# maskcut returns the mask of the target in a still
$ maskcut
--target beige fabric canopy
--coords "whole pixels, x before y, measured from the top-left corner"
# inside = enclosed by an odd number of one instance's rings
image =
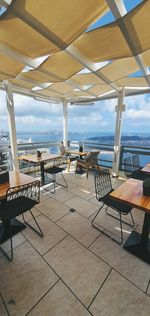
[[[68,102],[74,100],[78,101],[91,98],[93,100],[112,92],[117,96],[119,90],[123,87],[128,88],[134,88],[134,93],[139,91],[138,88],[147,88],[149,92],[150,84],[149,72],[150,62],[150,0],[143,1],[137,6],[129,12],[121,11],[117,11],[109,6],[109,1],[101,0],[59,0],[55,1],[51,0],[13,0],[5,13],[1,15],[0,20],[0,84],[3,88],[3,81],[7,80],[11,81],[15,91],[22,89],[25,94],[59,100],[66,98]],[[100,27],[87,30],[92,24],[103,17],[111,9],[115,18],[114,22],[104,25]],[[123,0],[121,5],[124,6]],[[101,62],[108,62],[104,64]]]

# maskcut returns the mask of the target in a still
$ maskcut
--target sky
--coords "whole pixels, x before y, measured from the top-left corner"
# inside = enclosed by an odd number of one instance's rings
[[[17,132],[37,132],[62,131],[63,127],[63,108],[62,104],[55,104],[38,101],[31,98],[15,94],[14,97],[14,101],[16,125]],[[68,130],[71,132],[97,132],[115,132],[115,121],[116,117],[115,110],[115,106],[117,103],[117,99],[113,99],[111,100],[101,101],[95,102],[95,105],[83,106],[69,105],[68,110]],[[123,133],[149,133],[150,119],[150,94],[143,95],[135,96],[125,98],[126,111],[123,112],[122,129]],[[5,93],[0,90],[0,129],[8,130],[6,100]]]

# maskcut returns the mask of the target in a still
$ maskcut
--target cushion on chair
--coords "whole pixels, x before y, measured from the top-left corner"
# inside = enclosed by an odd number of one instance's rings
[[[120,211],[121,213],[128,214],[132,209],[132,207],[123,202],[118,201],[113,198],[108,194],[102,198],[99,199],[99,201],[102,201],[109,206],[115,209]],[[114,191],[113,189],[111,192],[108,193],[110,193]]]
[[[59,173],[65,170],[64,169],[63,167],[56,167],[58,166],[54,167],[56,166],[46,169],[46,173],[55,174]]]
[[[36,201],[31,199],[24,196],[19,196],[21,197],[18,197],[9,201],[2,203],[2,205],[0,207],[0,218],[3,220],[10,219],[15,217],[29,210],[38,203]]]
[[[73,155],[71,155],[67,158],[69,158],[70,162],[75,161],[77,160],[79,156],[75,155],[77,156]]]

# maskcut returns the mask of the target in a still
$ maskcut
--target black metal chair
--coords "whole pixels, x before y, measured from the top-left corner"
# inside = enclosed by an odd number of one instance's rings
[[[10,256],[6,253],[2,247],[0,247],[2,251],[10,261],[13,260],[13,251],[12,232],[12,228],[13,226],[11,225],[14,218],[20,215],[22,215],[24,222],[39,235],[42,237],[44,236],[42,231],[38,223],[31,210],[35,205],[39,203],[40,199],[40,181],[37,180],[33,182],[28,184],[12,187],[8,189],[6,195],[6,199],[1,202],[0,207],[0,218],[7,233],[8,237],[4,236],[4,240],[1,240],[1,244],[7,240],[8,238],[10,239],[11,249],[11,256]],[[35,223],[38,228],[38,230],[35,229],[30,223],[26,222],[24,215],[26,211],[30,211],[30,213]],[[21,223],[17,221],[17,223]]]
[[[133,172],[131,176],[131,178],[133,178],[143,181],[147,178],[149,177],[149,176],[141,171],[140,160],[139,161],[139,156],[140,155],[136,154],[132,156],[132,166]]]
[[[63,165],[64,165],[67,159],[67,158],[62,157],[60,158],[55,159],[52,166],[46,169],[45,170],[46,175],[50,175],[51,176],[50,183],[52,182],[54,187],[54,190],[50,192],[53,193],[55,193],[56,189],[56,184],[57,184],[65,188],[68,188],[68,185],[66,180],[63,174],[63,172],[65,169]],[[62,174],[61,175],[63,179],[64,184],[58,182],[56,178],[57,173],[58,174]]]
[[[132,208],[132,207],[123,202],[119,202],[114,199],[110,196],[110,194],[113,190],[110,175],[109,169],[104,169],[96,172],[94,176],[96,197],[99,202],[102,202],[102,205],[98,210],[92,221],[92,226],[119,244],[123,244],[123,236],[122,223],[124,223],[132,227],[135,225],[133,217],[131,212]],[[105,210],[107,214],[108,215],[120,221],[120,227],[121,241],[119,241],[108,234],[102,230],[96,225],[94,223],[95,220],[98,215],[102,209],[104,205],[106,205],[106,209]],[[132,224],[129,223],[122,220],[122,215],[127,215],[130,213],[132,221]],[[119,214],[119,218],[111,213],[107,213],[107,209],[108,207],[112,208],[114,210]]]
[[[131,157],[127,157],[125,158],[124,159],[124,173],[128,178],[131,177],[131,176],[133,172],[132,166]]]

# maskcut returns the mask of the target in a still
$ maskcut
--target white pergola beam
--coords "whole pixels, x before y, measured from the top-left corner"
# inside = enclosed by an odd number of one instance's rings
[[[68,145],[68,105],[66,100],[64,99],[62,100],[63,106],[63,139],[64,145],[67,149]]]
[[[17,146],[16,127],[15,120],[14,106],[13,93],[12,88],[12,84],[8,82],[5,82],[6,94],[7,107],[8,119],[8,123],[10,138],[11,152],[12,164],[13,170],[19,171],[18,157]]]
[[[116,107],[116,124],[115,133],[114,150],[114,155],[112,171],[113,176],[118,176],[120,161],[120,152],[121,136],[122,118],[122,113],[125,109],[124,100],[124,89],[118,93],[118,104]]]
[[[14,49],[13,49],[7,45],[3,43],[0,43],[0,52],[7,55],[8,56],[18,61],[19,62],[24,64],[32,68],[35,68],[39,66],[39,62],[34,59],[31,58],[19,52]]]

